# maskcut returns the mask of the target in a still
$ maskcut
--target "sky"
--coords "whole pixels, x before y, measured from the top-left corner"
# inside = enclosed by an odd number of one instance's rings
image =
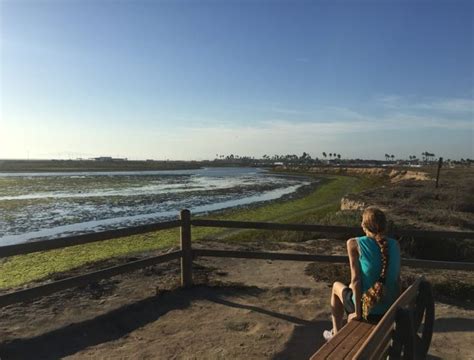
[[[474,158],[474,1],[388,1],[129,1],[93,0],[19,1],[0,0],[0,158],[86,158],[96,156],[126,157],[130,159],[214,159],[216,154],[250,156],[309,153],[313,157],[322,158],[322,152],[340,153],[343,158],[383,159],[386,152],[402,159],[428,151],[446,159]]]

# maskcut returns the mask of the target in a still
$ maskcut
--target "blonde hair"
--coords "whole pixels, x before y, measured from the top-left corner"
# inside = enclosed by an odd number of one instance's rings
[[[386,218],[384,213],[380,209],[373,207],[369,207],[364,212],[362,216],[362,225],[365,231],[374,238],[381,251],[381,271],[379,279],[375,282],[373,286],[367,290],[367,292],[362,295],[362,315],[364,319],[366,319],[370,311],[382,298],[384,294],[385,280],[387,272],[389,259],[388,250],[388,242],[384,235],[386,228]]]

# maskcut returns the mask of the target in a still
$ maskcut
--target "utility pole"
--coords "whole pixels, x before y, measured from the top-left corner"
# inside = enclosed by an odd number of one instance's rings
[[[443,159],[444,158],[440,157],[438,163],[437,173],[436,182],[436,188],[438,188],[439,180],[440,170],[442,166]]]

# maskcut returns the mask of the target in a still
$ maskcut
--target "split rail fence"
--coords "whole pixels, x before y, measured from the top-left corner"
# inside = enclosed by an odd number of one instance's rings
[[[54,239],[0,247],[0,258],[62,248],[152,232],[168,229],[181,228],[180,236],[181,246],[180,250],[131,262],[37,286],[7,293],[0,296],[0,307],[41,297],[66,289],[85,285],[89,283],[128,272],[181,258],[181,286],[190,287],[193,283],[192,263],[196,257],[220,257],[315,262],[348,263],[348,256],[335,256],[323,255],[244,251],[239,251],[192,248],[192,227],[203,227],[272,230],[311,232],[325,234],[336,234],[349,237],[361,234],[361,228],[355,227],[257,222],[226,221],[197,218],[192,219],[190,210],[181,210],[180,219],[176,220],[120,229]],[[433,241],[441,241],[445,239],[474,239],[474,232],[419,231],[411,230],[401,230],[391,235],[397,238],[408,237],[429,239]],[[474,262],[462,262],[438,261],[403,258],[402,266],[425,268],[463,270],[474,270]]]

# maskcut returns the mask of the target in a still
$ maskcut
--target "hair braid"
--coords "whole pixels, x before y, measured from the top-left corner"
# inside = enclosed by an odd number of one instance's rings
[[[372,307],[376,305],[382,298],[384,294],[384,288],[388,267],[389,256],[388,251],[388,241],[383,235],[385,228],[385,223],[386,223],[384,214],[379,209],[369,208],[364,213],[364,225],[370,232],[374,234],[375,240],[380,249],[381,255],[381,271],[379,279],[375,282],[373,286],[367,290],[367,292],[362,295],[362,315],[364,319],[367,319],[369,313]]]

